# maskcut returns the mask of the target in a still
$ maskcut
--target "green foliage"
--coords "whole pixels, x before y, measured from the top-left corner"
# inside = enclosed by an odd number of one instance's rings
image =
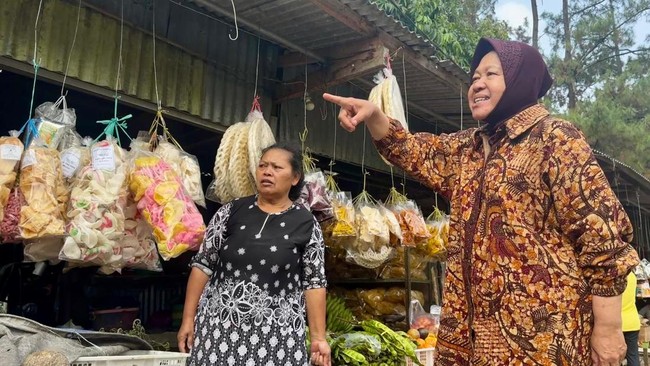
[[[474,48],[480,37],[508,38],[509,28],[505,22],[497,20],[494,16],[494,5],[496,0],[483,1],[477,0],[457,0],[453,1],[441,0],[371,0],[386,12],[399,20],[411,30],[427,38],[439,49],[440,58],[450,59],[462,67],[468,68]]]
[[[587,137],[592,147],[599,150],[624,162],[637,170],[650,179],[650,106],[647,102],[647,92],[650,87],[650,75],[645,67],[641,73],[638,72],[644,62],[632,61],[627,64],[623,73],[616,77],[611,77],[604,81],[601,87],[595,90],[593,99],[579,103],[576,109],[568,113],[566,118],[580,127]]]
[[[554,14],[546,12],[541,15],[547,24],[545,32],[551,39],[551,49],[548,54],[548,63],[555,80],[555,85],[549,94],[556,106],[575,108],[580,100],[588,100],[594,87],[609,77],[620,75],[628,57],[641,55],[648,52],[644,47],[634,46],[634,23],[650,12],[650,0],[577,0],[569,2],[567,24],[562,13]],[[575,88],[575,97],[570,96],[569,88]],[[565,26],[570,30],[566,40]]]

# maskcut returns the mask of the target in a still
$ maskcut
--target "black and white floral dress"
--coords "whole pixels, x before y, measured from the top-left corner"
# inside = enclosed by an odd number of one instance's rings
[[[305,347],[305,303],[303,290],[326,287],[324,264],[324,246],[321,229],[311,213],[303,205],[295,204],[281,213],[267,214],[258,207],[256,197],[252,196],[233,201],[221,207],[209,223],[203,244],[191,263],[211,277],[202,294],[195,320],[195,338],[188,365],[251,366],[300,366],[309,364],[309,355]]]

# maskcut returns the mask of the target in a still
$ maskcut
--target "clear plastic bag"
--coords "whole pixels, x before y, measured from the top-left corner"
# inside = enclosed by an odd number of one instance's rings
[[[21,214],[21,209],[26,203],[24,196],[22,193],[18,182],[16,182],[13,189],[12,189],[4,212],[4,216],[0,223],[0,238],[3,243],[17,243],[21,242],[19,225]]]
[[[140,150],[133,150],[134,155],[131,164],[130,182],[129,187],[137,204],[138,210],[151,226],[158,246],[158,250],[164,261],[174,258],[188,250],[197,250],[201,243],[206,229],[203,219],[192,199],[184,190],[180,179],[166,162],[149,152]]]
[[[382,279],[394,279],[405,280],[406,276],[405,253],[406,251],[404,247],[399,247],[394,250],[394,255],[386,264],[382,269],[379,276]],[[411,250],[409,257],[410,259],[409,265],[411,279],[416,280],[426,280],[427,258]]]
[[[414,201],[408,201],[392,206],[391,210],[395,213],[401,228],[403,238],[401,243],[406,246],[414,247],[419,243],[427,240],[430,236],[429,232],[422,214],[419,208]]]
[[[47,261],[53,264],[59,263],[60,261],[58,257],[60,251],[63,245],[64,239],[62,238],[47,238],[43,239],[28,240],[24,241],[24,256],[26,261],[35,262],[40,262]]]
[[[60,160],[61,160],[62,172],[67,187],[71,190],[82,167],[85,167],[89,165],[91,161],[90,146],[93,143],[92,138],[87,137],[78,142],[61,151]]]
[[[58,151],[43,145],[40,139],[35,139],[24,152],[21,162],[19,185],[21,191],[25,199],[25,205],[22,206],[19,226],[21,239],[29,239],[60,237],[65,235],[65,221],[64,216],[65,208],[69,198],[69,193],[64,183]]]
[[[20,133],[17,131],[10,131],[8,136],[0,137],[0,222],[3,219],[5,206],[7,205],[11,191],[14,186],[17,177],[17,173],[23,150],[23,144],[18,137]]]
[[[71,199],[67,214],[69,220],[68,231],[69,236],[65,240],[64,245],[58,258],[77,264],[104,266],[114,272],[123,267],[124,263],[121,246],[125,231],[125,210],[128,196],[127,183],[127,154],[112,137],[90,146],[87,152],[91,158],[77,173],[72,186]]]
[[[49,148],[57,148],[61,151],[68,148],[72,144],[79,143],[80,137],[75,131],[76,119],[75,109],[68,108],[65,96],[61,96],[54,102],[46,102],[35,108],[35,117],[39,119],[36,125],[38,131],[41,138]]]
[[[419,300],[412,300],[411,303],[409,312],[411,321],[410,327],[413,329],[422,330],[426,330],[428,334],[437,335],[440,322],[440,307],[432,307],[432,309],[437,310],[437,314],[433,314],[424,310]]]
[[[449,217],[436,208],[430,217],[426,221],[427,230],[429,231],[430,237],[424,241],[418,242],[417,247],[418,251],[434,260],[443,260],[446,256],[447,239],[449,228]]]
[[[316,170],[305,175],[305,184],[302,189],[300,198],[308,209],[309,208],[319,222],[322,222],[331,219],[334,215],[331,202],[327,192],[325,176],[323,174],[321,170]]]
[[[353,202],[352,201],[350,192],[336,192],[332,198],[332,203],[334,215],[334,223],[332,229],[332,237],[357,237],[356,222],[356,214]]]
[[[162,138],[161,137],[155,150],[154,154],[169,164],[177,175],[181,178],[183,185],[187,193],[197,205],[205,208],[206,204],[202,186],[200,166],[196,157],[182,150],[177,146]]]
[[[153,233],[151,227],[137,210],[137,204],[130,194],[125,211],[125,234],[120,243],[122,251],[124,266],[128,268],[139,269],[160,272],[162,268],[159,257],[156,244],[153,237]]]
[[[341,343],[340,347],[345,349],[362,350],[365,355],[376,357],[379,356],[382,350],[382,345],[377,336],[369,333],[361,332],[355,332],[353,333],[343,334],[333,341],[333,343],[340,341]]]

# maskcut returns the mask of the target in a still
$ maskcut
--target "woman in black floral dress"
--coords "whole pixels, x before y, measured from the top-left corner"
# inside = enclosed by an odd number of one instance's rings
[[[303,180],[300,152],[288,146],[277,144],[265,149],[256,173],[258,195],[237,199],[221,207],[210,222],[203,245],[192,261],[192,270],[188,282],[182,326],[178,334],[179,350],[191,352],[188,365],[270,366],[299,365],[330,365],[330,350],[325,338],[325,296],[324,246],[321,230],[313,215],[303,206],[293,202],[299,195]],[[305,307],[307,312],[310,331],[311,349],[309,355],[305,347]]]

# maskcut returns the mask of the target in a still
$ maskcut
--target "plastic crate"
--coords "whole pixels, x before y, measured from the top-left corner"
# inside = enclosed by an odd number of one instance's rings
[[[151,351],[128,351],[120,355],[114,356],[95,356],[81,357],[71,363],[71,366],[185,366],[189,354],[173,352]]]
[[[417,358],[423,366],[434,366],[435,348],[429,348],[427,349],[417,349],[415,352]],[[411,359],[407,358],[405,362],[405,366],[417,366]]]

